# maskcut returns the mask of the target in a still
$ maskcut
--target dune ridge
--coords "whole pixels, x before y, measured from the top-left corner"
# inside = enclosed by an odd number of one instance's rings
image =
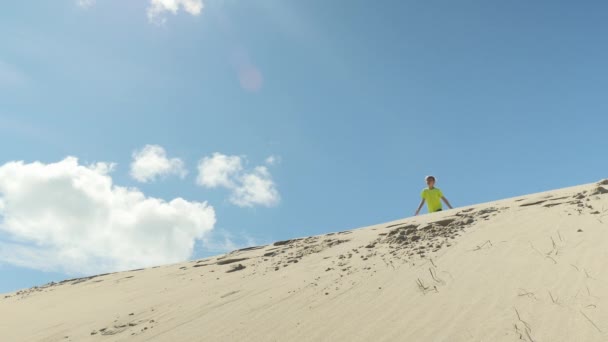
[[[608,179],[596,183],[524,196],[399,220],[358,229],[279,241],[270,245],[245,248],[224,255],[165,266],[65,280],[0,296],[0,339],[4,341],[608,341],[608,276],[605,265],[608,255]]]

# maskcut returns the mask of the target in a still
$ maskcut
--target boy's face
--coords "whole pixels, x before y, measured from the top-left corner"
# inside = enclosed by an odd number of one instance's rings
[[[430,188],[434,187],[435,181],[435,180],[431,178],[426,180],[427,184]]]

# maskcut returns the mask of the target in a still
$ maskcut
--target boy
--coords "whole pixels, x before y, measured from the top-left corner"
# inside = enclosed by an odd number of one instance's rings
[[[427,204],[429,213],[437,212],[442,210],[441,200],[443,200],[448,207],[452,210],[452,207],[447,199],[443,195],[440,189],[434,187],[435,183],[435,176],[428,176],[425,178],[428,188],[423,189],[421,194],[422,200],[418,208],[415,213],[415,215],[418,215],[426,200]]]

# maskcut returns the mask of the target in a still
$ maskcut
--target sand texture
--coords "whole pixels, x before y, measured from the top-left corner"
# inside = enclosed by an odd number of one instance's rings
[[[277,242],[270,245],[239,250],[217,257],[152,268],[63,281],[0,296],[0,341],[29,341],[418,341],[608,341],[608,180],[596,183],[419,216],[349,231]]]

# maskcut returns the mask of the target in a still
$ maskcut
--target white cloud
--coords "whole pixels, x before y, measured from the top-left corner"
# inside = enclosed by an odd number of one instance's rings
[[[227,156],[219,153],[215,153],[210,157],[206,157],[200,161],[198,166],[199,174],[197,178],[197,184],[207,188],[224,187],[231,190],[230,201],[235,204],[242,207],[251,207],[256,205],[260,205],[270,207],[278,204],[280,200],[280,196],[275,184],[268,169],[263,166],[259,166],[250,171],[246,171],[243,169],[241,156]]]
[[[178,158],[169,159],[163,147],[156,145],[147,145],[140,150],[135,151],[132,155],[133,161],[131,164],[131,176],[138,181],[146,183],[145,182],[155,181],[158,177],[162,177],[170,175],[177,175],[183,179],[187,174],[183,161]]]
[[[167,202],[157,198],[147,197],[138,190],[113,185],[110,174],[114,164],[100,163],[89,166],[80,165],[76,158],[69,157],[60,162],[47,164],[39,163],[10,162],[0,166],[0,229],[4,238],[0,245],[0,261],[36,269],[88,274],[129,269],[182,261],[190,257],[196,240],[202,240],[214,227],[216,221],[214,209],[205,202],[192,202],[179,198]]]
[[[270,166],[277,164],[281,162],[281,158],[278,156],[270,155],[272,156],[267,157],[265,161],[267,165],[271,165]]]
[[[240,156],[228,156],[218,153],[214,153],[212,157],[206,157],[200,161],[198,166],[199,174],[197,178],[197,183],[202,186],[212,188],[221,187],[232,188],[236,186],[235,181],[237,177],[243,170]]]
[[[95,5],[96,1],[97,0],[77,0],[76,2],[79,7],[84,8],[89,8]]]
[[[240,179],[241,185],[233,190],[231,201],[238,206],[247,207],[253,206],[257,204],[267,206],[273,206],[278,204],[280,198],[270,174],[265,166],[257,166],[253,172],[243,174]]]
[[[269,207],[277,205],[280,201],[280,196],[275,184],[270,174],[266,168],[262,166],[255,168],[253,172],[243,174],[240,180],[241,181],[241,185],[233,190],[230,200],[235,204],[242,207],[251,207],[257,205]]]
[[[181,9],[190,14],[196,16],[202,12],[204,5],[202,0],[150,0],[150,3],[147,9],[147,14],[149,21],[158,24],[163,24],[166,22],[165,13],[169,12],[175,15]]]

